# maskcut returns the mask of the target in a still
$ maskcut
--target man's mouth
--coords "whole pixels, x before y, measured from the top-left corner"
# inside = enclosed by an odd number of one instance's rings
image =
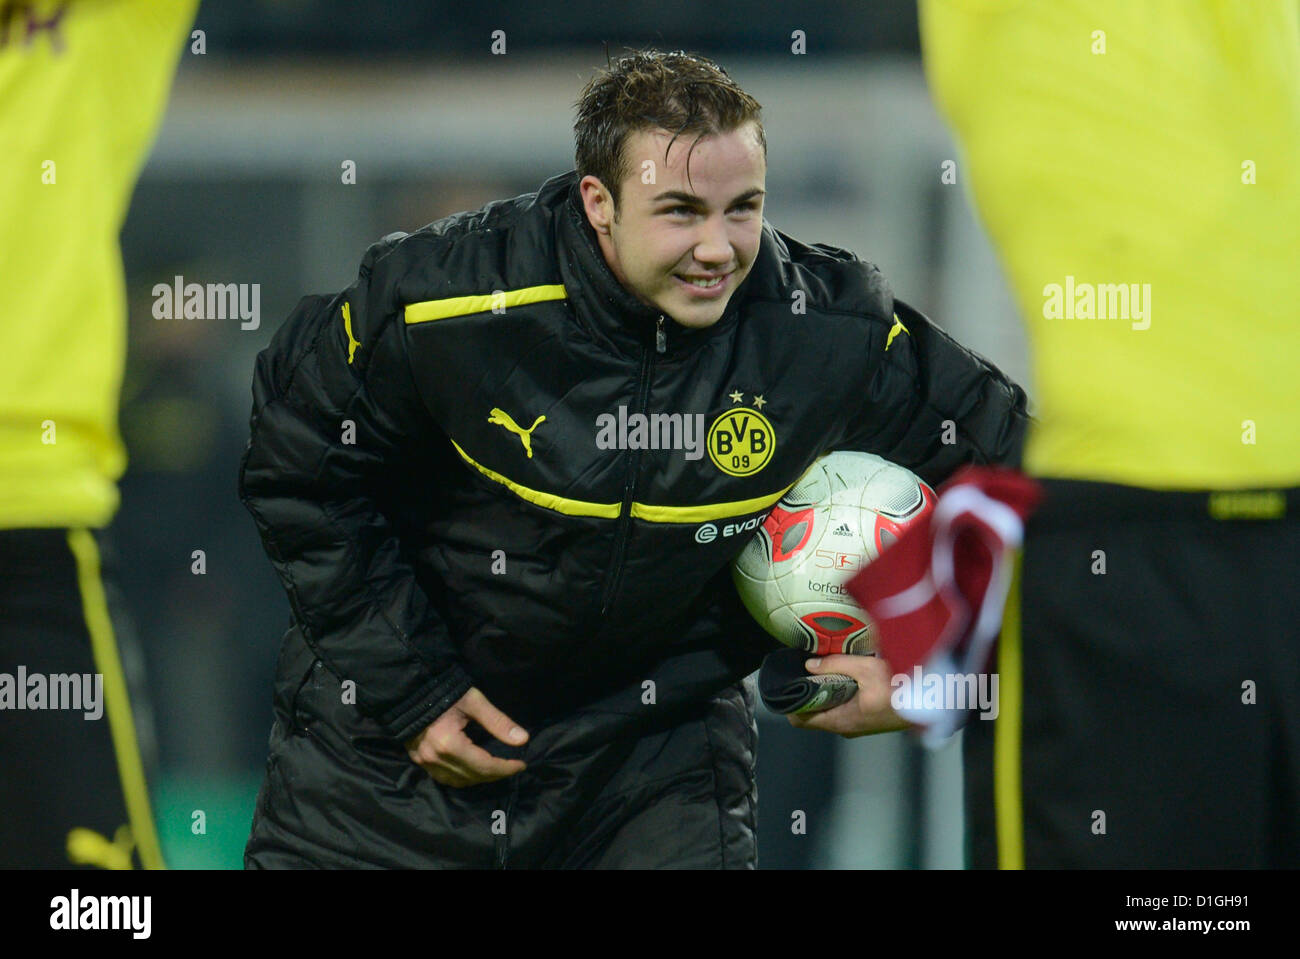
[[[705,290],[715,289],[724,284],[729,276],[730,272],[719,274],[673,274],[676,278],[694,288]]]

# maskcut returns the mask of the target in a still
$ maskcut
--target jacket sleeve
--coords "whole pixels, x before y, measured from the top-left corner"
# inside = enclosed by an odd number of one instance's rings
[[[239,486],[241,500],[251,513],[308,645],[339,679],[355,681],[356,705],[401,742],[415,735],[461,697],[472,685],[445,625],[404,557],[396,530],[383,509],[386,483],[423,462],[417,451],[430,449],[439,432],[419,397],[408,360],[400,309],[371,296],[372,278],[389,249],[381,241],[366,254],[357,283],[336,297],[310,296],[303,299],[256,361],[249,443],[242,459]]]
[[[895,299],[893,321],[879,326],[883,336],[868,336],[867,381],[863,406],[849,416],[847,433],[839,448],[871,452],[911,470],[932,486],[937,486],[964,464],[1020,466],[1028,422],[1025,392],[988,361],[961,346],[918,311]]]

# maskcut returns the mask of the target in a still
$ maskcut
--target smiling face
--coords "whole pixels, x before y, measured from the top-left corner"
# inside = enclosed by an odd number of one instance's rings
[[[766,161],[753,123],[729,132],[696,139],[694,135],[679,135],[664,159],[672,134],[666,130],[640,131],[630,136],[623,147],[631,173],[622,183],[616,217],[612,196],[599,179],[591,175],[583,177],[580,188],[586,214],[596,234],[606,261],[619,282],[640,299],[688,328],[705,328],[719,321],[734,291],[748,274],[757,255],[761,237]],[[690,157],[690,179],[687,175],[687,153]],[[690,280],[708,280],[708,286]]]

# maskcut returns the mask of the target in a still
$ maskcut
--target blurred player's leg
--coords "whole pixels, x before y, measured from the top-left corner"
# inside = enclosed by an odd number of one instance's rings
[[[1284,600],[1294,588],[1293,569],[1276,558],[1300,555],[1300,527],[1293,521],[1211,520],[1205,494],[1152,493],[1108,484],[1046,482],[1049,499],[1028,530],[1020,583],[1010,599],[999,660],[1001,712],[996,722],[971,721],[965,735],[972,866],[1238,868],[1293,866],[1300,858],[1297,811],[1300,793],[1300,628]]]
[[[0,779],[0,865],[64,868],[74,864],[107,868],[162,867],[161,855],[152,817],[125,676],[100,568],[99,545],[90,530],[41,530],[0,530],[0,606],[6,613],[0,624],[0,672],[12,677],[0,717],[0,748],[8,773]],[[53,676],[74,677],[78,683],[78,708],[54,708]]]

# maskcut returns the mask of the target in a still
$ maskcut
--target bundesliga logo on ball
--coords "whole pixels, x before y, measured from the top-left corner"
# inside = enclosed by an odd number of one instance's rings
[[[901,536],[904,530],[934,508],[935,492],[911,471],[869,453],[836,451],[820,457],[780,501],[733,565],[733,576],[744,606],[770,634],[786,645],[816,655],[843,653],[869,655],[875,653],[875,627],[847,591],[844,584]]]

